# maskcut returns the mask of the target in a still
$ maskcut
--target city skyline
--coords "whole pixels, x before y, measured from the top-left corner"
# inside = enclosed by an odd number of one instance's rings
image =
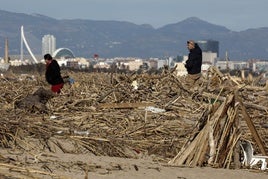
[[[268,27],[268,23],[262,19],[267,19],[268,0],[258,0],[254,1],[250,0],[238,0],[234,1],[228,0],[223,1],[205,0],[198,2],[191,0],[186,1],[174,0],[165,1],[161,0],[148,0],[144,1],[140,0],[112,0],[114,1],[106,0],[59,0],[55,1],[49,0],[45,1],[27,0],[23,0],[23,7],[15,4],[22,4],[21,0],[10,0],[8,1],[0,0],[1,4],[1,8],[0,9],[12,12],[31,14],[35,14],[35,13],[58,19],[77,19],[100,20],[115,20],[132,22],[136,24],[149,24],[156,28],[169,24],[176,23],[189,17],[197,17],[208,22],[226,27],[235,31],[240,31],[252,28]]]

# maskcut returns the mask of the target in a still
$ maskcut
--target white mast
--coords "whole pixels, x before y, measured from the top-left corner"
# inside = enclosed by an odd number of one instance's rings
[[[29,46],[24,35],[23,25],[22,27],[21,25],[21,60],[23,60],[23,41],[25,45],[32,58],[33,58],[35,63],[38,63],[38,60],[36,59]]]

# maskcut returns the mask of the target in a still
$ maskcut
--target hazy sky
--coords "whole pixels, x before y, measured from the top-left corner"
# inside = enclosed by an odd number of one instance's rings
[[[136,24],[150,24],[154,27],[157,28],[165,25],[179,22],[189,17],[197,17],[210,23],[227,27],[231,30],[238,31],[244,30],[251,28],[268,27],[268,0],[0,0],[0,9],[12,12],[17,12],[29,14],[37,13],[58,19],[73,19],[104,20],[115,20],[132,22]]]

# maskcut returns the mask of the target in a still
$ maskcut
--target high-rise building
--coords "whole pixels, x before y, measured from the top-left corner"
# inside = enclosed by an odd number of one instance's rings
[[[56,39],[53,35],[47,34],[49,35],[44,35],[42,39],[42,55],[49,53],[52,55],[53,53],[56,49]]]
[[[197,41],[198,45],[199,45],[203,52],[210,52],[217,53],[217,57],[219,57],[219,43],[218,41],[210,40],[204,40],[200,41]]]

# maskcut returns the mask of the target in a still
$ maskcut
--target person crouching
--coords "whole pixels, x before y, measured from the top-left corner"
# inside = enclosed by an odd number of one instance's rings
[[[46,80],[51,86],[51,90],[55,93],[59,94],[64,85],[64,82],[60,72],[61,70],[59,65],[57,61],[53,59],[51,55],[49,54],[45,54],[44,57],[46,64],[46,69],[45,76]]]

